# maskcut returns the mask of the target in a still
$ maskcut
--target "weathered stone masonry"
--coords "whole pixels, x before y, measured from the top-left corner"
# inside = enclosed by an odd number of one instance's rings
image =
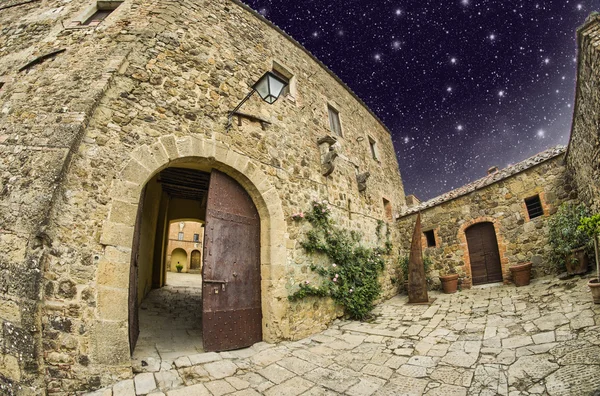
[[[408,251],[417,211],[421,211],[423,232],[434,230],[436,247],[428,247],[424,240],[424,253],[433,259],[434,265],[431,275],[436,281],[439,270],[450,265],[455,266],[462,280],[462,286],[469,288],[472,284],[470,258],[465,231],[472,225],[483,222],[488,222],[493,224],[498,244],[504,282],[509,282],[511,278],[509,266],[522,262],[532,261],[534,275],[551,274],[554,270],[547,262],[548,247],[547,243],[548,217],[555,212],[561,203],[575,200],[577,195],[570,185],[564,161],[564,148],[555,148],[539,154],[525,161],[489,175],[454,191],[407,209],[398,222],[400,233],[400,244],[404,251]],[[543,207],[544,215],[530,220],[524,200],[538,194]]]
[[[331,302],[288,304],[286,296],[310,275],[310,261],[299,244],[306,229],[290,220],[291,214],[308,208],[313,199],[328,199],[341,226],[361,231],[374,243],[377,220],[388,220],[382,200],[390,201],[393,213],[402,212],[405,197],[389,132],[347,88],[307,52],[247,8],[233,1],[126,1],[96,28],[69,29],[72,20],[93,3],[75,0],[68,3],[46,0],[0,10],[0,73],[4,85],[0,91],[0,241],[2,348],[0,371],[2,392],[66,394],[94,388],[131,375],[127,329],[127,283],[136,211],[143,185],[163,168],[176,165],[203,170],[220,169],[236,179],[252,196],[261,216],[262,239],[261,248],[263,308],[263,332],[265,340],[296,339],[319,330],[338,314]],[[225,133],[226,114],[242,99],[259,76],[272,69],[275,62],[295,76],[293,94],[269,106],[253,98],[242,110],[272,123],[264,129],[260,123],[247,120]],[[328,178],[322,175],[322,149],[316,141],[330,134],[327,105],[335,107],[340,113],[343,137],[337,136],[335,170]],[[20,68],[40,56],[62,49],[66,50],[20,72]],[[366,192],[359,193],[356,175],[370,172]],[[383,279],[386,297],[393,295],[394,289],[388,273]],[[369,140],[377,142],[378,158],[372,158]]]
[[[600,76],[597,72],[600,68],[600,15],[594,13],[578,31],[578,68],[576,96],[572,128],[569,146],[566,158],[569,170],[572,175],[580,195],[581,200],[590,206],[594,212],[598,212],[600,207]]]

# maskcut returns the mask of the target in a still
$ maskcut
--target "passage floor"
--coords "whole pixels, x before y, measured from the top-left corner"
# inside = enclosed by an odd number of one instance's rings
[[[548,278],[535,281],[528,287],[501,286],[463,291],[453,295],[430,293],[437,300],[430,306],[407,305],[405,296],[400,295],[378,306],[374,311],[376,319],[369,323],[337,320],[324,332],[299,341],[274,344],[260,343],[243,350],[218,353],[186,353],[172,360],[159,352],[158,360],[137,369],[145,371],[130,379],[98,391],[99,395],[165,394],[170,396],[219,395],[376,395],[557,395],[589,395],[600,389],[600,305],[593,306],[586,279],[559,280]]]

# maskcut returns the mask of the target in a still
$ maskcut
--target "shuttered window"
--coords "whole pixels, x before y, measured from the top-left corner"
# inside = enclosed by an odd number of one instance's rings
[[[541,201],[539,195],[538,195],[528,198],[525,199],[525,203],[527,208],[528,214],[530,219],[532,219],[543,215],[544,213]]]
[[[339,112],[335,109],[332,107],[328,105],[328,109],[330,126],[331,131],[335,133],[335,134],[339,136],[343,136],[342,133],[340,121],[339,116]]]

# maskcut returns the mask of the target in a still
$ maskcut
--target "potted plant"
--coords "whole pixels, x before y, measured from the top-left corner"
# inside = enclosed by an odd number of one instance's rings
[[[439,276],[442,286],[443,291],[447,294],[451,294],[456,293],[458,286],[458,280],[459,276],[453,264],[449,263],[446,268],[442,269]]]
[[[176,268],[177,272],[180,273],[182,272],[183,266],[184,265],[178,264],[177,263]]]
[[[600,236],[600,214],[595,214],[595,215],[581,219],[579,229],[584,232],[593,239],[596,263],[597,279],[590,279],[588,285],[592,294],[594,303],[600,304],[600,261],[599,242],[598,240]]]
[[[520,263],[516,265],[509,267],[511,272],[513,281],[517,287],[529,285],[530,284],[532,263],[530,262],[526,262],[524,263]]]
[[[582,230],[579,227],[581,220],[589,215],[589,211],[584,205],[562,204],[549,221],[549,225],[548,242],[551,249],[549,257],[551,263],[560,271],[566,270],[569,275],[581,274],[587,272],[588,263],[588,259],[591,255],[593,250],[593,243],[589,236]]]

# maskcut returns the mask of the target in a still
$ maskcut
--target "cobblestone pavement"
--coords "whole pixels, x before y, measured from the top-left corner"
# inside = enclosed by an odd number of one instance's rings
[[[141,367],[143,361],[147,364],[164,360],[171,361],[180,356],[196,354],[203,351],[202,347],[201,324],[201,307],[202,303],[201,294],[202,290],[201,275],[171,272],[167,272],[167,286],[160,289],[152,290],[141,304],[139,313],[140,327],[140,333],[133,357],[134,367]]]
[[[397,296],[374,309],[375,319],[369,323],[338,321],[321,333],[296,342],[283,342],[276,344],[259,343],[250,348],[230,352],[194,354],[180,357],[172,361],[166,359],[144,367],[145,372],[94,394],[103,396],[144,394],[176,396],[214,395],[333,395],[340,394],[356,396],[366,395],[590,395],[600,389],[600,305],[593,306],[585,279],[567,280],[541,279],[526,287],[502,286],[464,291],[453,295],[430,293],[437,300],[430,306],[406,305],[406,296]]]

